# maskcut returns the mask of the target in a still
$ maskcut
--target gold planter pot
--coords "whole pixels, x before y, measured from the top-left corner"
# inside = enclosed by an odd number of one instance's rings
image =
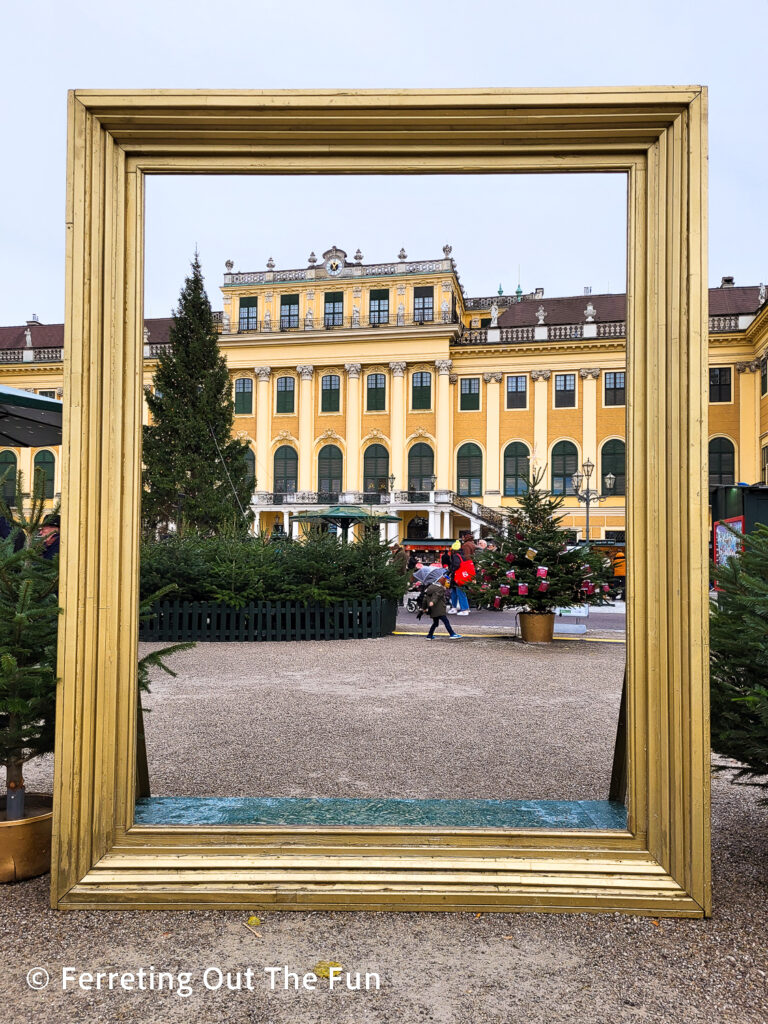
[[[532,613],[528,612],[519,614],[522,639],[529,643],[547,643],[553,641],[555,613]]]
[[[6,821],[6,797],[0,798],[0,883],[13,882],[38,876],[50,870],[51,859],[52,795],[28,793],[26,797],[26,811],[28,816],[20,820]]]

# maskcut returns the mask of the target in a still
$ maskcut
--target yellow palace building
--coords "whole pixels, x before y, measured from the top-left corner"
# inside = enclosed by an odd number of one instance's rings
[[[393,262],[365,263],[359,249],[352,258],[335,246],[298,268],[279,270],[270,258],[264,271],[237,272],[228,260],[221,290],[220,345],[230,370],[235,408],[234,432],[252,448],[254,472],[253,508],[258,530],[296,529],[292,514],[337,504],[370,505],[400,518],[384,527],[389,538],[447,538],[468,527],[476,533],[500,523],[504,509],[514,509],[530,470],[544,470],[549,489],[566,495],[564,527],[586,537],[586,508],[574,493],[572,476],[592,464],[591,489],[604,500],[591,502],[589,532],[592,540],[625,540],[625,295],[610,294],[547,298],[542,291],[472,298],[465,295],[449,245],[438,259],[410,261],[403,249]],[[764,285],[742,287],[726,277],[709,294],[709,466],[711,483],[768,482],[768,298]],[[63,325],[43,325],[34,317],[26,325],[0,328],[0,383],[61,398]],[[0,423],[0,471],[22,469],[27,482],[35,470],[44,473],[50,498],[60,491],[59,451],[3,447]],[[151,387],[157,355],[168,342],[169,319],[146,320],[143,333],[145,386]]]

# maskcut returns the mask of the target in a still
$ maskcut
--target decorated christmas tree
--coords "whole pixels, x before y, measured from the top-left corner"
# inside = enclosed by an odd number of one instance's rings
[[[539,471],[520,500],[520,508],[505,535],[500,536],[495,546],[476,553],[478,570],[471,589],[474,598],[480,606],[498,609],[513,606],[536,614],[549,614],[556,608],[580,604],[605,604],[610,577],[610,562],[587,544],[568,546],[561,524],[564,517],[556,515],[564,500],[564,495],[554,495],[540,487],[545,472]]]
[[[218,337],[198,258],[196,253],[191,276],[186,279],[170,331],[170,350],[160,356],[154,379],[154,390],[147,389],[146,398],[153,424],[145,427],[143,436],[144,488],[142,516],[145,529],[150,533],[174,523],[176,534],[194,533],[206,535],[247,529],[253,481],[246,459],[247,446],[231,436],[234,417],[231,382],[226,362],[218,348]]]

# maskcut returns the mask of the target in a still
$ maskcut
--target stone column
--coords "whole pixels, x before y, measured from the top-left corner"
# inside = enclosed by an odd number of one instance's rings
[[[548,460],[547,442],[548,438],[548,385],[551,375],[551,370],[531,371],[531,379],[534,383],[533,407],[534,417],[534,446],[533,453],[536,471],[543,469]],[[532,477],[534,470],[532,466]]]
[[[600,474],[600,468],[597,447],[597,382],[601,372],[599,368],[583,368],[578,371],[582,382],[582,464],[589,458],[596,467],[596,478],[593,485],[596,490],[601,491]]]
[[[408,490],[405,468],[405,382],[406,362],[390,362],[389,367],[391,375],[390,430],[390,438],[392,455],[391,472],[395,478],[395,490]]]
[[[258,366],[253,369],[257,379],[256,410],[256,434],[255,471],[257,482],[257,489],[268,491],[272,490],[272,468],[269,456],[270,450],[271,396],[270,379],[272,369],[268,366]]]
[[[361,426],[360,393],[361,363],[349,363],[344,365],[347,375],[346,418],[346,456],[344,470],[344,490],[355,491],[361,490],[360,467]]]
[[[501,371],[483,373],[483,379],[486,384],[486,459],[484,492],[490,496],[490,504],[498,504],[501,495],[500,480],[500,386],[503,375]]]
[[[759,362],[754,360],[749,362],[737,362],[736,368],[739,384],[739,423],[738,456],[735,467],[735,480],[751,484],[761,481],[760,450],[760,381]]]
[[[310,365],[297,365],[297,372],[300,377],[299,410],[299,434],[298,491],[312,491],[313,421],[313,383],[314,367]]]
[[[451,447],[450,443],[452,410],[451,406],[450,373],[453,362],[449,359],[436,361],[435,365],[438,375],[436,401],[436,432],[437,444],[436,463],[437,489],[451,490]]]

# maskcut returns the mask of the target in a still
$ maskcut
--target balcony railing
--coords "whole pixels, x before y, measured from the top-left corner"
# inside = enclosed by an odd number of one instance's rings
[[[457,325],[459,321],[451,312],[437,314],[432,316],[417,316],[395,313],[370,317],[330,315],[316,319],[307,317],[288,316],[273,320],[242,320],[238,327],[237,334],[321,331],[397,327]]]
[[[712,333],[730,332],[739,330],[739,319],[738,315],[728,315],[724,316],[709,316],[709,331]]]
[[[60,346],[56,348],[36,348],[4,349],[0,350],[0,362],[11,363],[36,362],[61,362],[63,359],[63,350]]]

